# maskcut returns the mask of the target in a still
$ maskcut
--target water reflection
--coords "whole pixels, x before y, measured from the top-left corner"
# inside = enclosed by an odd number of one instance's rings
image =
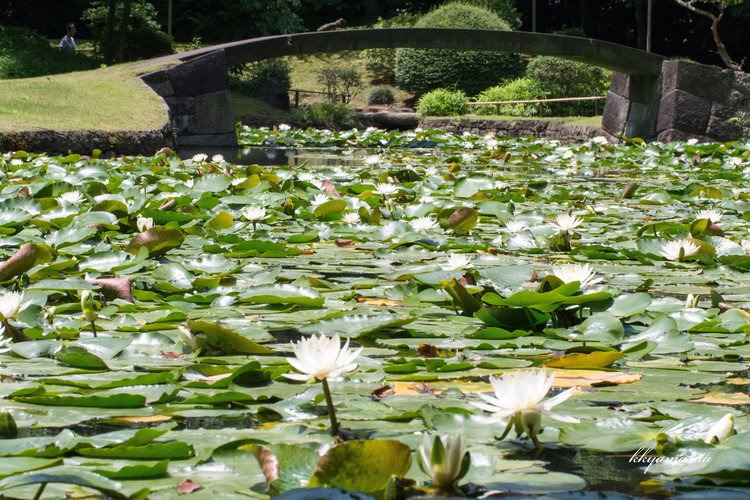
[[[357,166],[362,164],[365,157],[374,153],[365,149],[342,150],[337,148],[326,149],[320,148],[286,148],[251,147],[247,148],[232,148],[182,149],[178,152],[181,159],[188,159],[197,154],[205,154],[210,158],[217,154],[221,155],[230,163],[241,165],[251,165],[270,166],[287,165],[294,168],[304,165],[308,167],[339,166]]]

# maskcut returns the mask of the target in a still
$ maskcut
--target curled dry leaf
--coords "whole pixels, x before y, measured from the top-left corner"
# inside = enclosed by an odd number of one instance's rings
[[[184,353],[180,352],[161,351],[162,358],[163,357],[169,359],[179,359],[184,358]]]
[[[422,357],[431,358],[438,357],[439,354],[436,346],[424,343],[420,343],[417,349],[418,354]]]
[[[198,483],[195,483],[189,479],[185,479],[178,482],[177,491],[178,495],[190,494],[202,488]]]
[[[159,211],[168,211],[172,210],[176,207],[177,203],[178,202],[174,199],[169,199],[165,200],[159,207]]]
[[[395,393],[392,386],[388,385],[384,385],[373,390],[370,396],[370,399],[376,402],[380,402],[383,398],[387,396],[394,395]]]
[[[0,282],[7,281],[21,275],[30,269],[38,263],[51,260],[52,256],[51,252],[47,249],[39,245],[32,243],[24,243],[14,255],[0,265]]]
[[[323,179],[322,184],[323,191],[332,196],[340,196],[339,192],[337,190],[332,182],[328,180],[324,180]]]
[[[404,302],[387,299],[376,298],[372,297],[355,297],[356,302],[361,303],[372,306],[381,307],[403,307],[405,306]]]
[[[746,405],[750,404],[750,396],[740,392],[731,393],[715,392],[709,392],[698,398],[689,400],[689,402],[696,403],[731,405]]]
[[[93,285],[100,286],[105,297],[110,300],[118,298],[134,303],[134,299],[132,293],[131,278],[99,278],[90,281]]]

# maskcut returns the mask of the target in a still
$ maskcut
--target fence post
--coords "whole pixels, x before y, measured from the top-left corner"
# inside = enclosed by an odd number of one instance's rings
[[[295,89],[294,106],[296,108],[300,107],[299,106],[300,98],[300,93],[299,89]]]
[[[594,101],[595,107],[595,116],[598,116],[599,114],[599,99],[595,99]]]

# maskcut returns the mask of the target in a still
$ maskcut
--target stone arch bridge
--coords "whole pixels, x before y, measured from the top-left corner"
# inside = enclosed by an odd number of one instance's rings
[[[263,37],[232,42],[141,62],[137,67],[146,69],[155,65],[165,65],[163,69],[144,74],[140,77],[164,99],[169,108],[178,147],[223,147],[237,145],[235,126],[231,118],[228,75],[228,66],[284,56],[376,48],[426,48],[498,51],[560,57],[612,69],[614,73],[604,111],[603,127],[608,133],[651,139],[672,140],[692,136],[721,138],[720,133],[711,128],[717,106],[721,107],[732,89],[733,76],[718,68],[677,61],[667,61],[661,56],[606,41],[559,35],[490,30],[426,28],[395,28],[328,31]]]

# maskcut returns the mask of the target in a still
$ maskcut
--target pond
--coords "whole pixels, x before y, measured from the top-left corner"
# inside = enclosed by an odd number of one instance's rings
[[[0,345],[0,493],[12,498],[55,498],[94,490],[114,498],[211,498],[314,498],[407,498],[431,493],[430,463],[450,469],[436,451],[419,460],[419,446],[435,446],[434,435],[463,435],[471,464],[447,495],[481,497],[627,498],[675,495],[741,499],[750,495],[750,342],[750,143],[608,143],[603,137],[577,143],[450,134],[438,131],[305,131],[282,129],[242,129],[240,139],[248,149],[236,161],[233,152],[109,159],[17,153],[0,156],[0,311],[5,338]],[[293,352],[297,342],[318,342],[317,334],[349,340],[348,349],[362,351],[325,384],[307,381]],[[341,426],[339,440],[331,437],[331,409]]]

